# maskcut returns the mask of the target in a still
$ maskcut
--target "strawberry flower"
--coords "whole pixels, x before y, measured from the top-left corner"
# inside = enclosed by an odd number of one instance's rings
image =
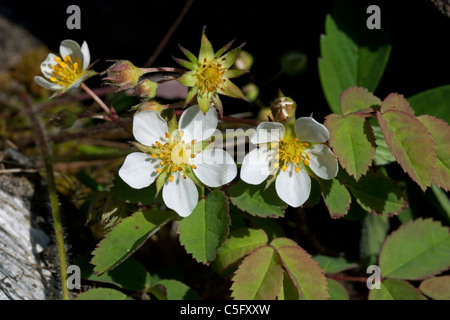
[[[284,125],[277,122],[263,122],[258,125],[255,133],[251,138],[249,142],[260,145],[246,155],[243,161],[240,174],[241,179],[247,183],[257,185],[268,179],[270,184],[275,179],[275,185],[278,196],[291,207],[299,207],[309,198],[311,187],[310,175],[329,180],[336,177],[338,170],[338,163],[330,148],[324,144],[329,138],[329,133],[326,127],[310,117],[303,117]]]
[[[190,70],[177,79],[181,83],[186,86],[191,88],[188,93],[186,100],[186,104],[196,97],[201,110],[206,114],[211,104],[222,114],[222,104],[218,94],[221,94],[236,98],[247,100],[247,99],[239,88],[228,79],[238,77],[247,71],[243,70],[228,70],[234,63],[238,56],[242,46],[236,48],[226,53],[232,44],[232,42],[222,48],[215,53],[211,44],[205,34],[205,30],[203,30],[200,52],[198,58],[186,49],[180,46],[180,48],[189,60],[173,58],[182,66]]]
[[[157,193],[161,188],[163,200],[167,207],[177,212],[180,216],[185,217],[190,215],[198,203],[198,191],[196,185],[204,185],[214,188],[228,183],[235,178],[238,169],[231,156],[223,150],[204,146],[216,129],[218,121],[216,110],[210,109],[204,115],[198,105],[188,108],[181,116],[177,124],[174,117],[168,124],[157,111],[143,111],[136,114],[133,120],[133,133],[141,152],[134,152],[128,155],[119,171],[119,175],[127,184],[136,189],[145,188],[156,181]]]
[[[34,81],[41,86],[52,91],[57,91],[56,95],[79,87],[81,83],[89,77],[95,74],[94,70],[89,72],[88,68],[90,63],[90,54],[88,46],[86,42],[83,42],[81,48],[78,43],[72,40],[65,40],[61,42],[59,49],[60,57],[50,52],[41,65],[42,74],[46,77],[36,76],[34,77]]]

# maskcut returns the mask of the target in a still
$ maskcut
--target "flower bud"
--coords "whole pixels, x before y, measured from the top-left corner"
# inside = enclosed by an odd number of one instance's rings
[[[242,70],[250,70],[251,66],[253,65],[254,59],[252,55],[246,51],[245,50],[241,50],[234,64],[237,69]]]
[[[256,101],[259,95],[259,87],[252,83],[249,83],[242,88],[242,92],[243,92],[246,98],[252,102]]]
[[[134,86],[138,83],[139,79],[142,75],[146,73],[145,69],[139,68],[133,65],[130,61],[124,60],[116,60],[116,62],[103,73],[107,73],[108,76],[103,79],[110,82],[109,84],[116,87],[120,88],[116,91],[122,91],[130,88]]]
[[[134,107],[136,108],[138,112],[145,111],[156,111],[161,114],[161,112],[167,109],[168,105],[163,105],[153,100],[149,100],[151,101],[145,101]]]
[[[133,91],[133,95],[137,96],[143,99],[151,99],[155,97],[156,95],[156,90],[159,84],[155,82],[148,79],[143,79],[145,80],[141,80],[134,88]]]
[[[307,64],[307,60],[308,60],[306,55],[300,52],[295,51],[291,51],[286,53],[282,56],[280,61],[282,70],[284,73],[289,75],[294,76],[301,74],[306,68]]]
[[[271,103],[270,107],[272,115],[273,120],[277,122],[283,123],[287,123],[293,121],[295,121],[295,117],[296,105],[295,101],[288,97],[286,97],[280,92],[278,98]]]

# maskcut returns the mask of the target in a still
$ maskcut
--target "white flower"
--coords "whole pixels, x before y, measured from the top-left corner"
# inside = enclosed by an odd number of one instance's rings
[[[222,149],[205,149],[202,142],[211,137],[215,130],[218,122],[216,110],[211,107],[204,115],[198,105],[189,108],[182,114],[179,120],[178,129],[173,130],[157,111],[143,111],[136,114],[133,121],[133,133],[136,140],[140,143],[142,152],[135,152],[128,155],[119,171],[119,175],[127,184],[136,189],[147,187],[158,179],[163,179],[162,197],[167,207],[177,212],[180,216],[185,217],[190,215],[198,203],[198,192],[194,181],[198,180],[208,187],[219,187],[233,180],[237,173],[237,168],[231,156]]]
[[[51,52],[41,64],[41,70],[45,78],[38,76],[34,76],[34,81],[39,85],[50,90],[62,93],[78,87],[84,80],[93,75],[94,72],[88,70],[90,62],[90,54],[88,46],[85,41],[80,48],[79,44],[72,40],[65,40],[61,42],[59,49],[60,57],[52,53]]]
[[[291,207],[300,207],[309,198],[311,187],[311,182],[308,171],[310,170],[320,178],[328,180],[333,178],[337,175],[338,167],[337,161],[329,147],[323,144],[329,139],[329,133],[326,127],[309,117],[303,117],[296,120],[294,124],[283,125],[277,122],[264,122],[259,124],[255,133],[250,140],[253,144],[259,144],[259,148],[256,148],[247,154],[243,161],[240,176],[242,180],[250,184],[260,184],[270,176],[276,176],[275,185],[278,196]]]

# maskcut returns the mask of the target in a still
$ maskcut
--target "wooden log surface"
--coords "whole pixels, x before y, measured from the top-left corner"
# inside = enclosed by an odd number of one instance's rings
[[[55,276],[45,265],[40,256],[45,247],[51,242],[49,236],[36,226],[35,216],[31,210],[31,200],[36,190],[32,182],[28,179],[26,174],[0,172],[0,300],[34,300],[57,299],[61,296],[58,287],[58,281]],[[0,166],[3,171],[9,170],[2,164],[7,163],[9,167],[22,168],[27,165],[17,159],[27,159],[10,149],[5,152],[0,152]],[[35,177],[40,178],[38,173],[34,173]]]

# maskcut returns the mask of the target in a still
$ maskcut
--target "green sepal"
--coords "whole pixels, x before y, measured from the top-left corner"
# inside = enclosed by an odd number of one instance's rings
[[[168,133],[170,137],[172,137],[173,133],[177,131],[178,129],[178,122],[176,118],[176,114],[173,114],[171,119],[168,123]]]
[[[168,174],[166,170],[163,170],[158,176],[156,179],[156,192],[155,197],[157,197],[157,196],[164,185],[170,174],[170,171]]]
[[[205,28],[203,28],[200,51],[199,56],[199,63],[203,64],[206,58],[207,62],[208,61],[214,58],[214,53],[213,48],[210,42],[207,38],[205,32]]]
[[[216,52],[214,56],[216,58],[218,58],[222,56],[222,54],[223,54],[231,47],[235,40],[233,40],[231,41],[223,47]]]
[[[194,71],[190,71],[185,73],[184,74],[176,79],[179,82],[185,86],[189,87],[193,87],[197,83],[197,79],[195,76],[195,75]]]
[[[158,154],[161,152],[155,147],[147,146],[135,141],[130,143],[135,146],[141,151],[144,153],[149,154]]]
[[[172,58],[180,65],[190,70],[195,70],[197,67],[197,63],[195,63],[191,61],[189,61],[182,59],[174,57]]]
[[[198,62],[198,60],[196,56],[188,50],[180,45],[179,46],[180,49],[186,57],[192,62],[197,64]]]
[[[192,87],[188,92],[185,102],[185,105],[187,105],[194,99],[198,92],[198,87]]]

